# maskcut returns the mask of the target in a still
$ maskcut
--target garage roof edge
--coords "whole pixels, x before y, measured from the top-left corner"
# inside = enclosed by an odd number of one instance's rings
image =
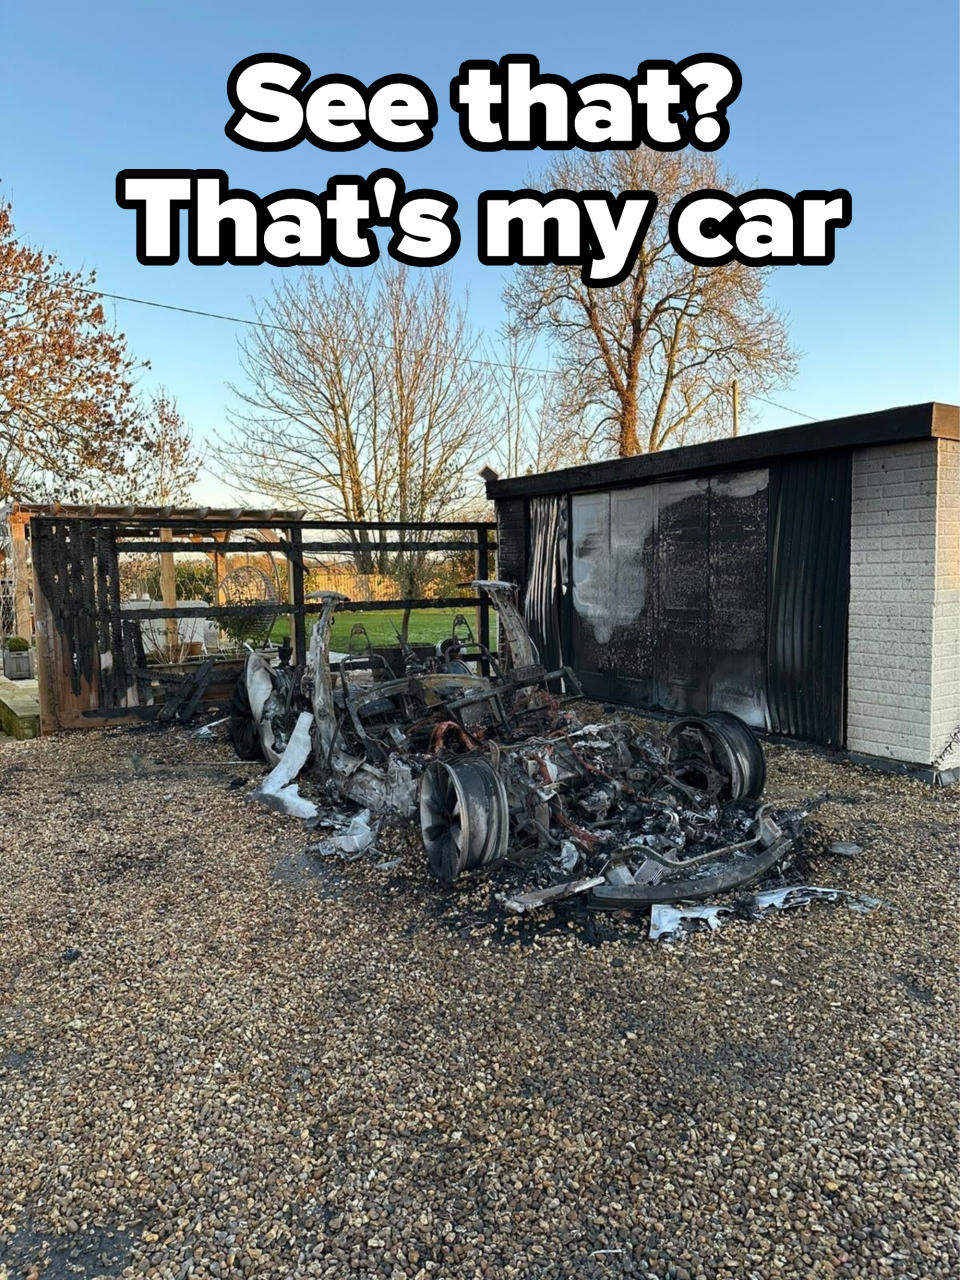
[[[667,478],[743,464],[758,465],[788,457],[837,449],[849,449],[936,438],[960,440],[960,407],[934,401],[723,439],[626,458],[608,460],[554,471],[487,481],[487,497],[492,499],[541,495]]]

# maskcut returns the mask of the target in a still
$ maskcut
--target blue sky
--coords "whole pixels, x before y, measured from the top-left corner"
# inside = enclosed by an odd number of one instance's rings
[[[474,207],[480,190],[516,187],[545,159],[541,153],[480,154],[464,146],[447,102],[448,84],[462,60],[524,51],[570,79],[605,70],[630,77],[640,60],[718,51],[736,61],[743,75],[743,92],[730,109],[731,134],[720,160],[745,185],[785,189],[848,187],[853,197],[853,225],[837,234],[836,261],[830,266],[781,268],[774,276],[771,296],[789,315],[793,340],[804,354],[797,378],[773,397],[819,418],[932,399],[958,400],[957,20],[954,0],[922,0],[909,6],[881,0],[810,0],[801,6],[746,2],[529,3],[330,4],[320,0],[286,0],[285,4],[132,0],[47,3],[5,7],[2,40],[0,191],[12,200],[18,232],[73,265],[95,267],[104,290],[230,314],[250,315],[251,298],[265,296],[275,273],[270,267],[142,267],[134,254],[134,216],[114,204],[114,177],[121,167],[222,167],[235,184],[265,194],[286,186],[321,190],[331,173],[395,166],[411,185],[434,186],[458,198],[464,243],[452,266],[456,283],[470,290],[474,322],[494,330],[501,320],[502,270],[476,262]],[[389,73],[415,73],[433,89],[440,105],[440,122],[431,146],[399,157],[368,146],[344,158],[305,144],[285,153],[261,154],[240,148],[225,138],[227,75],[240,58],[263,51],[287,53],[308,62],[314,75],[345,71],[366,82]],[[153,363],[144,383],[169,386],[200,435],[221,424],[237,369],[235,328],[229,324],[118,303],[115,315],[136,353]],[[802,419],[759,405],[754,430],[794,424]]]

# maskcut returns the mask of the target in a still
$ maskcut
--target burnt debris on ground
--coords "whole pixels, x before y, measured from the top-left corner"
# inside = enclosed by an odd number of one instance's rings
[[[252,798],[329,832],[313,846],[317,853],[356,857],[375,844],[375,827],[387,815],[414,823],[421,835],[421,856],[442,887],[469,873],[496,873],[500,911],[522,917],[579,897],[590,911],[628,912],[660,903],[703,900],[752,883],[792,861],[808,810],[762,803],[765,775],[764,752],[751,728],[724,711],[683,717],[658,736],[619,715],[585,723],[577,716],[580,688],[570,669],[545,670],[506,582],[476,581],[469,585],[489,598],[499,620],[501,644],[498,654],[476,641],[462,616],[429,660],[401,645],[402,674],[360,634],[351,653],[330,655],[330,626],[344,598],[325,593],[305,664],[292,667],[288,655],[251,651],[238,685],[228,733],[242,759],[263,758],[273,767]]]

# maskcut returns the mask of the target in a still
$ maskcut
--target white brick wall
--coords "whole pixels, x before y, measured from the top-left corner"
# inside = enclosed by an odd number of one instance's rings
[[[937,491],[935,581],[932,640],[932,704],[931,708],[932,758],[937,758],[960,721],[960,442],[941,439],[938,443],[938,487]],[[960,766],[960,745],[955,745],[950,753],[940,761],[940,768]]]
[[[922,764],[930,763],[934,755],[932,725],[951,718],[938,683],[935,700],[932,686],[935,650],[939,670],[949,664],[948,642],[941,636],[950,630],[949,610],[935,609],[938,550],[938,440],[863,449],[853,454],[851,530],[851,574],[848,647],[847,745],[850,750]],[[943,671],[944,689],[951,677]]]

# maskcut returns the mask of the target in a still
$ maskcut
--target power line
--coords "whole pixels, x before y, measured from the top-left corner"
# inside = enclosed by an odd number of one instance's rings
[[[75,285],[75,291],[102,298],[242,325],[268,331],[275,331],[321,338],[320,332],[298,329],[281,324],[172,304]],[[560,376],[561,370],[525,365],[512,365],[506,362],[470,357],[464,357],[465,362],[485,367],[511,369],[543,375]],[[816,417],[756,394],[753,398],[788,413],[813,421],[820,421]],[[25,276],[24,279],[37,282],[35,278]]]
[[[756,394],[753,398],[784,411],[807,419],[815,422],[820,420],[819,418],[781,404]]]
[[[295,328],[291,326],[223,313],[219,313],[125,295],[121,295],[78,285],[71,285],[74,291],[102,298],[233,323],[261,329],[321,338],[321,332]],[[463,357],[464,362],[486,367],[512,369],[539,374],[559,376],[560,370],[522,365],[512,365],[506,362],[484,359],[476,357]],[[392,348],[384,344],[376,344],[386,350]],[[33,277],[23,276],[25,280],[36,281]]]

